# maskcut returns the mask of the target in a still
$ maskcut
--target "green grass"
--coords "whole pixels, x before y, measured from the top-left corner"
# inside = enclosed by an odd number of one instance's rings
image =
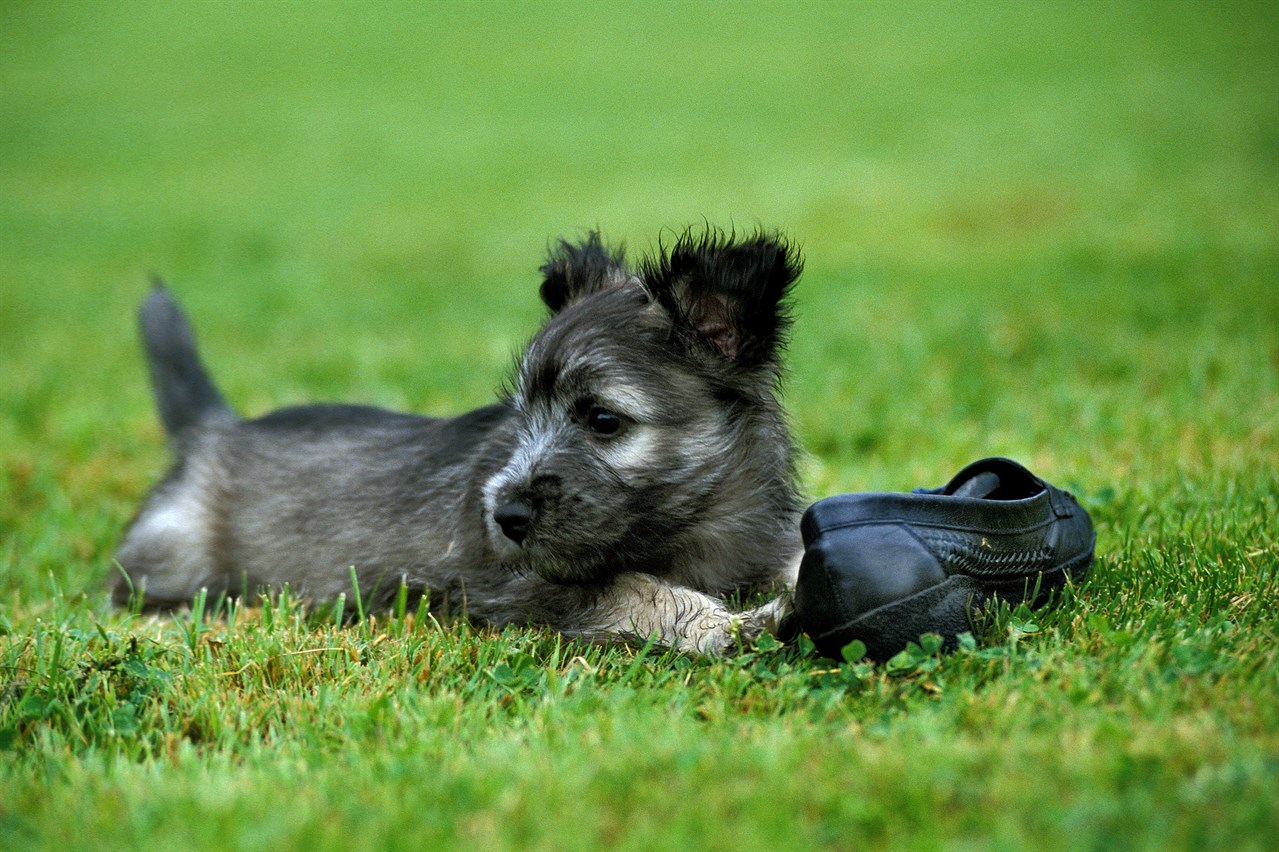
[[[0,847],[11,848],[808,847],[1269,848],[1279,833],[1279,60],[1279,26],[1268,4],[584,5],[8,3],[0,14]],[[151,272],[164,274],[195,317],[207,358],[227,394],[245,412],[327,397],[447,414],[487,401],[539,317],[536,268],[548,239],[598,225],[636,250],[703,216],[717,225],[782,227],[807,251],[787,399],[803,446],[808,494],[937,485],[974,457],[1007,453],[1081,496],[1099,527],[1099,559],[1091,579],[1052,611],[1000,613],[972,646],[944,657],[920,649],[889,666],[835,665],[797,649],[764,648],[724,662],[576,645],[536,630],[445,630],[407,611],[346,626],[285,601],[231,612],[211,601],[194,613],[159,620],[111,610],[102,589],[122,526],[166,463],[131,319]]]

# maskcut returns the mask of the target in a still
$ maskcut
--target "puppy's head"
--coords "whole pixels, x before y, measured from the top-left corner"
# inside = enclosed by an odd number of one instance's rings
[[[530,569],[555,582],[598,583],[617,571],[640,570],[661,574],[680,533],[696,525],[715,504],[727,475],[748,465],[776,466],[778,448],[761,445],[776,439],[781,416],[774,395],[788,321],[786,297],[802,268],[797,250],[779,237],[759,233],[742,239],[714,231],[680,236],[673,246],[631,269],[620,250],[607,250],[594,232],[577,245],[562,241],[543,267],[542,297],[553,315],[525,352],[515,378],[511,401],[518,414],[518,440],[507,464],[485,484],[486,521],[492,545],[513,568]]]

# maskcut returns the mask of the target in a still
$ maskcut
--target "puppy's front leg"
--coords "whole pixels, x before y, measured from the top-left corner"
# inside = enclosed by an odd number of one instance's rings
[[[785,632],[791,619],[790,594],[785,594],[755,609],[736,613],[728,610],[720,600],[688,588],[670,585],[651,575],[634,573],[620,575],[598,599],[588,626],[579,631],[571,631],[592,639],[622,638],[634,642],[642,642],[652,638],[661,646],[713,656],[720,656],[740,646],[748,646],[764,632],[780,634]]]

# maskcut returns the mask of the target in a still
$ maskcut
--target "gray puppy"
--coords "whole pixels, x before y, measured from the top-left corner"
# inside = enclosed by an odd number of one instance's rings
[[[789,599],[785,594],[754,610],[734,614],[721,599],[726,595],[781,590],[792,583],[800,549],[794,448],[779,401],[780,357],[788,325],[786,295],[802,270],[798,250],[777,236],[758,234],[743,239],[715,231],[680,236],[673,246],[632,268],[593,233],[578,245],[562,241],[542,268],[541,296],[553,314],[525,351],[505,399],[452,419],[435,419],[346,404],[286,408],[257,419],[242,420],[227,405],[200,363],[190,325],[169,292],[158,287],[141,306],[140,321],[158,406],[176,461],[149,495],[120,545],[114,599],[160,609],[187,604],[200,589],[235,595],[284,586],[314,602],[350,592],[353,565],[366,607],[388,606],[403,586],[429,597],[430,610],[488,625],[536,624],[590,640],[654,641],[666,647],[716,654],[790,624]]]

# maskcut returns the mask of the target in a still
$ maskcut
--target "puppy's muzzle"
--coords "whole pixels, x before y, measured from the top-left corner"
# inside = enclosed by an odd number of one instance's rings
[[[501,504],[493,510],[493,518],[500,528],[505,536],[516,544],[521,545],[527,536],[533,517],[533,506],[526,501],[516,500]]]

